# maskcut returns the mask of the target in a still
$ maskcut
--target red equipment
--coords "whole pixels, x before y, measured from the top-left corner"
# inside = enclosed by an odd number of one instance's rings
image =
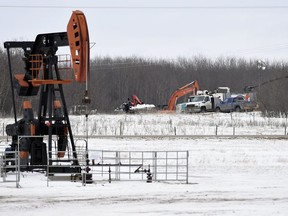
[[[139,104],[143,104],[143,103],[136,95],[132,95],[132,100],[130,102],[130,106],[135,106]]]

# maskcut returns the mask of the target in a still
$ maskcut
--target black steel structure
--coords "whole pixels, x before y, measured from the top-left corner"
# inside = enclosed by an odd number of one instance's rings
[[[71,82],[71,80],[61,78],[58,66],[58,57],[56,54],[58,47],[69,45],[66,31],[58,33],[40,34],[36,37],[35,42],[28,41],[18,42],[9,41],[4,43],[4,46],[7,50],[13,105],[15,123],[8,125],[6,129],[7,135],[12,136],[11,150],[16,150],[18,147],[18,137],[22,137],[19,141],[19,151],[25,153],[21,155],[25,164],[28,155],[32,156],[29,162],[31,169],[47,165],[47,148],[50,165],[58,160],[52,159],[52,147],[53,143],[52,138],[54,134],[57,138],[57,147],[59,152],[65,152],[67,147],[73,152],[73,158],[70,165],[75,165],[79,170],[76,150],[66,104],[62,84]],[[15,96],[14,92],[15,88],[18,96],[25,97],[37,96],[40,90],[38,112],[37,110],[38,117],[34,118],[32,107],[28,101],[24,101],[23,106],[23,118],[17,121],[17,114],[15,102]],[[25,63],[25,74],[13,74],[10,56],[10,49],[21,48],[24,52],[23,59]],[[48,148],[43,141],[43,137],[39,137],[48,135]],[[66,170],[58,168],[60,172],[71,172],[71,168]],[[43,68],[43,73],[39,78],[41,68]],[[35,56],[39,57],[36,61]],[[61,157],[61,153],[57,156]],[[57,170],[52,171],[57,173]]]

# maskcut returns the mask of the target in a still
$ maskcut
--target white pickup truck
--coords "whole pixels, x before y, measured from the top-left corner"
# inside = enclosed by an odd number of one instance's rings
[[[200,112],[213,111],[218,105],[220,102],[219,98],[214,96],[208,95],[196,95],[190,97],[187,103],[185,103],[179,104],[177,108],[175,108],[181,112],[192,113]]]

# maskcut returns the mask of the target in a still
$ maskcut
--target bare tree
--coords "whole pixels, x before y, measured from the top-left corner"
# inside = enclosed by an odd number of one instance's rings
[[[165,105],[174,91],[185,84],[194,80],[198,80],[201,89],[213,90],[220,86],[227,86],[231,88],[232,92],[242,92],[246,86],[254,86],[257,92],[260,105],[261,111],[287,112],[288,99],[285,97],[288,86],[287,72],[288,68],[287,62],[266,62],[267,66],[266,70],[262,71],[257,69],[256,59],[247,60],[233,57],[227,58],[219,58],[212,60],[202,56],[198,56],[190,58],[180,58],[172,60],[141,58],[135,56],[129,57],[116,57],[112,58],[107,56],[105,57],[97,57],[91,60],[89,91],[89,95],[91,99],[90,109],[96,109],[100,112],[111,112],[135,93],[145,103],[160,105]],[[11,91],[6,53],[0,48],[0,61],[3,71],[0,75],[0,111],[2,115],[10,114],[12,106]],[[85,91],[85,85],[80,85],[74,82],[71,85],[64,85],[65,96],[68,108],[74,105],[81,104]],[[22,54],[19,50],[11,53],[12,59],[12,69],[18,73],[24,70],[24,65],[22,59]],[[18,111],[21,112],[21,103],[23,99],[19,97],[17,100]],[[32,99],[33,104],[37,105],[37,96]],[[184,96],[183,101],[187,99]]]

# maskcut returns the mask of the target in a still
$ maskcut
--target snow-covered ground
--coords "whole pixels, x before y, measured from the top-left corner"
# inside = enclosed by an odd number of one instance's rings
[[[212,113],[194,114],[165,114],[161,113],[143,114],[116,114],[112,115],[104,114],[91,115],[87,118],[84,116],[70,116],[70,119],[74,135],[86,135],[88,131],[88,135],[172,135],[215,135],[217,132],[217,135],[243,135],[284,135],[288,132],[287,128],[288,124],[287,118],[263,117],[260,112],[236,113]],[[10,118],[2,118],[1,120],[2,124],[0,128],[0,136],[5,134],[5,125],[13,123],[14,119]]]
[[[189,150],[189,184],[174,182],[157,182],[147,183],[143,181],[112,181],[112,183],[101,181],[83,186],[80,182],[60,181],[49,182],[48,188],[46,176],[40,173],[21,173],[20,188],[16,188],[14,183],[0,183],[0,209],[1,215],[13,215],[17,214],[26,215],[122,215],[251,215],[270,215],[288,215],[288,144],[287,139],[243,138],[158,138],[137,138],[128,139],[118,138],[94,138],[88,140],[89,150],[105,150],[134,151]],[[98,127],[116,128],[115,123],[128,125],[128,119],[130,128],[121,132],[130,133],[137,129],[139,134],[143,134],[143,128],[147,125],[147,131],[155,130],[165,132],[170,123],[173,127],[187,125],[186,131],[190,133],[189,125],[197,125],[203,129],[216,122],[224,128],[230,126],[231,114],[209,115],[193,115],[188,119],[189,115],[103,115],[95,117]],[[278,132],[283,136],[286,119],[277,118],[265,119],[257,114],[250,113],[248,114],[233,114],[231,119],[237,119],[237,125],[252,131],[256,131],[260,128],[264,132],[273,128],[272,134]],[[71,117],[72,121],[83,125],[82,130],[78,129],[78,134],[84,133],[85,118],[78,120],[82,117]],[[89,122],[91,133],[97,131],[91,128],[94,122]]]
[[[81,134],[86,133],[85,127],[88,125],[88,134],[91,135],[216,135],[239,135],[243,134],[248,135],[284,135],[286,133],[287,122],[287,118],[274,118],[262,117],[260,112],[250,112],[246,113],[215,113],[193,114],[153,114],[131,115],[99,115],[89,116],[87,122],[84,116],[73,116],[71,120],[77,124],[73,124],[73,131],[77,134]]]

